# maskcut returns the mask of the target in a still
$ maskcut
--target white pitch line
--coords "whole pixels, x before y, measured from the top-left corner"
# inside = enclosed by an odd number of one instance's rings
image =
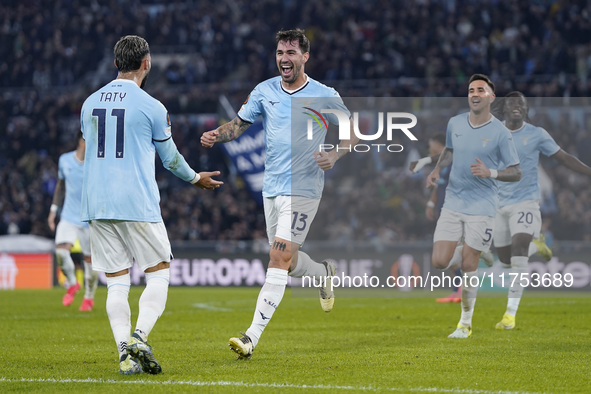
[[[434,392],[470,394],[540,394],[542,393],[497,390],[487,390],[455,389],[418,387],[414,388],[404,387],[383,387],[361,386],[319,385],[294,384],[286,383],[257,383],[222,381],[162,381],[140,380],[128,380],[94,379],[90,378],[84,379],[76,379],[64,378],[60,379],[50,378],[45,379],[41,378],[25,378],[15,379],[0,377],[0,382],[17,383],[21,382],[26,383],[61,383],[127,384],[163,385],[210,386],[245,387],[264,388],[284,388],[307,389],[344,390],[369,391],[416,392]]]
[[[208,303],[195,303],[194,302],[193,307],[210,311],[225,312],[233,312],[233,309],[221,307],[217,307],[212,305]]]

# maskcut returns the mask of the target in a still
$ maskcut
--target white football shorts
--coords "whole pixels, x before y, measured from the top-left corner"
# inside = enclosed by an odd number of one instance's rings
[[[94,270],[109,273],[114,273],[130,268],[135,260],[142,271],[154,266],[161,262],[170,262],[172,258],[170,242],[163,221],[158,223],[114,220],[91,220],[90,225],[90,235],[92,254],[92,264]]]
[[[487,216],[469,215],[456,212],[446,209],[442,209],[436,227],[434,235],[434,242],[441,241],[460,241],[464,236],[464,242],[474,249],[481,251],[487,251],[490,247],[492,243],[494,224],[494,218]]]
[[[534,238],[538,238],[540,234],[542,219],[538,200],[527,200],[517,203],[498,208],[495,220],[494,243],[495,247],[504,247],[512,244],[512,237],[516,234],[531,234]]]
[[[309,231],[310,227],[319,207],[320,199],[315,199],[298,196],[279,196],[275,197],[264,197],[264,208],[267,233],[270,245],[276,237],[301,245],[303,244]]]
[[[80,244],[81,249],[84,256],[91,256],[90,235],[89,227],[77,225],[67,221],[61,220],[56,227],[55,245],[64,244],[75,244],[76,239],[78,239]]]

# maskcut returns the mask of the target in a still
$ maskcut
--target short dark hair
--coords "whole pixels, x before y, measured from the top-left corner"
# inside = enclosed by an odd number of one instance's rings
[[[292,42],[297,41],[303,54],[310,51],[310,44],[309,40],[306,36],[304,30],[297,28],[298,29],[286,30],[282,30],[278,31],[275,38],[277,44],[281,41]]]
[[[117,67],[120,72],[128,72],[138,70],[141,66],[142,61],[146,55],[150,53],[148,43],[144,38],[134,35],[130,35],[120,38],[119,40],[115,45],[114,49],[115,61]]]
[[[430,137],[430,140],[432,140],[439,143],[444,146],[446,145],[446,136],[445,134],[440,132],[435,134]]]
[[[509,93],[505,96],[506,98],[513,97],[521,97],[525,99],[527,101],[525,96],[522,92],[518,91],[513,91]]]
[[[495,86],[494,84],[487,75],[483,74],[474,74],[470,77],[469,81],[469,85],[470,84],[475,81],[480,80],[485,81],[494,93],[495,91]]]

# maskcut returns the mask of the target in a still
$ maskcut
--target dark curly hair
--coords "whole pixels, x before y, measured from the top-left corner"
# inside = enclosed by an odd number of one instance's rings
[[[144,38],[134,35],[123,36],[116,44],[114,48],[115,62],[117,67],[120,72],[128,72],[137,70],[140,68],[142,61],[146,55],[150,53],[148,43]]]
[[[290,42],[297,41],[303,54],[310,51],[310,43],[308,39],[305,34],[304,30],[297,28],[299,29],[287,30],[281,30],[277,33],[275,38],[277,44],[281,41]]]

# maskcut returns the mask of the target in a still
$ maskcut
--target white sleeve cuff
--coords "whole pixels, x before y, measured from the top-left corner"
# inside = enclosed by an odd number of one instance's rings
[[[196,184],[201,178],[200,174],[196,172],[195,175],[195,177],[189,182],[192,184]]]

